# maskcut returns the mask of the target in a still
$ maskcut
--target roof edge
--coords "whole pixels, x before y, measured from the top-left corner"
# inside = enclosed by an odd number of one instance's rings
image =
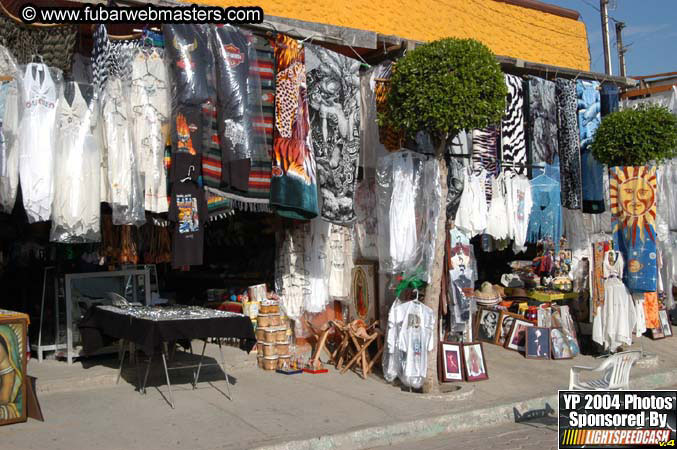
[[[510,4],[526,8],[534,9],[539,11],[556,15],[575,20],[579,20],[580,16],[579,12],[571,9],[565,8],[535,0],[494,0],[496,1]]]

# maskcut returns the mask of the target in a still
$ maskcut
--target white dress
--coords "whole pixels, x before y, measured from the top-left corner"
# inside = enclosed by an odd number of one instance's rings
[[[492,236],[495,240],[500,240],[508,238],[508,230],[506,201],[504,192],[503,173],[493,179],[492,184],[492,199],[488,211],[488,217],[486,233]]]
[[[624,260],[620,252],[608,251],[604,254],[603,270],[605,281],[605,301],[603,306],[599,308],[593,327],[593,340],[601,345],[606,349],[614,350],[623,344],[631,345],[633,332],[636,326],[637,316],[635,304],[629,291],[622,281]],[[610,256],[616,260],[612,263],[608,262]]]
[[[522,252],[526,250],[525,242],[526,242],[529,220],[533,204],[531,192],[531,185],[527,177],[520,175],[515,175],[512,180],[511,189],[511,204],[512,206],[510,210],[512,218],[512,226],[514,234],[514,239],[513,250],[517,253]]]
[[[417,233],[415,207],[416,188],[414,178],[414,162],[411,154],[407,152],[397,156],[393,160],[392,180],[393,186],[389,210],[389,251],[393,264],[393,272],[404,270],[408,261],[412,260],[416,253]]]
[[[329,268],[328,254],[329,246],[328,244],[330,224],[319,218],[316,218],[310,221],[310,232],[305,235],[305,268],[308,273],[309,290],[304,294],[304,308],[306,312],[313,313],[319,313],[324,312],[329,301],[329,282],[328,278]]]
[[[57,242],[74,243],[96,242],[100,240],[100,167],[101,139],[96,135],[98,116],[97,103],[93,100],[89,105],[82,94],[79,84],[70,83],[74,93],[70,103],[66,98],[64,89],[57,105],[57,124],[54,201],[52,207],[52,227],[50,240]]]
[[[468,175],[467,170],[464,174],[464,186],[455,220],[455,227],[466,233],[471,238],[478,234],[483,233],[487,226],[487,219],[488,211],[484,184],[487,172],[484,170],[478,174]]]
[[[18,140],[19,148],[19,178],[21,186],[24,206],[30,223],[50,220],[54,188],[53,184],[55,141],[56,109],[58,94],[58,89],[47,66],[41,63],[31,63],[26,65],[23,81],[22,92],[23,109]]]
[[[3,173],[0,174],[0,211],[10,214],[14,207],[17,193],[19,178],[19,149],[17,140],[19,129],[19,101],[16,81],[13,80],[0,86],[0,93],[3,97],[3,111],[0,115],[2,139],[4,139],[5,159]]]

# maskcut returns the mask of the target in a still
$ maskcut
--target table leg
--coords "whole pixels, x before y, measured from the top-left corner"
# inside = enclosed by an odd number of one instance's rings
[[[225,367],[225,360],[223,354],[221,342],[221,340],[219,337],[218,342],[220,354],[222,372],[223,371],[225,375],[228,394],[229,400],[232,400],[232,395],[231,395],[229,379],[228,374]]]
[[[174,403],[172,389],[171,391],[171,386],[168,372],[165,354],[165,352],[163,348],[162,357],[166,380],[169,392],[170,400],[170,404],[173,410],[175,408]]]
[[[206,348],[207,342],[206,338],[203,345],[203,347],[196,373],[194,378],[193,389],[196,389],[198,381],[204,354]],[[191,343],[191,347],[192,349],[192,345]]]
[[[147,380],[149,373],[151,365],[152,359],[152,355],[149,357],[144,377],[143,385],[141,389],[141,393],[144,394],[146,393],[146,388]]]
[[[120,342],[121,351],[119,367],[116,383],[117,384],[118,384],[121,376],[121,374],[123,367],[124,360],[126,352],[126,347],[124,339],[121,339]]]

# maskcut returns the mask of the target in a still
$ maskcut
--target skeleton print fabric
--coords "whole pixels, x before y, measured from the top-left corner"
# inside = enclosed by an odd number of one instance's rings
[[[306,45],[307,82],[310,111],[311,134],[318,172],[318,182],[321,194],[321,215],[324,220],[337,224],[346,224],[355,221],[354,198],[360,148],[360,91],[359,62],[318,46]]]
[[[555,83],[541,78],[531,77],[528,81],[528,115],[529,119],[528,142],[531,163],[535,165],[552,164],[555,156],[558,152],[557,129],[557,107]]]
[[[516,76],[505,74],[505,81],[508,88],[508,93],[505,111],[501,126],[502,140],[502,159],[506,164],[507,170],[523,175],[527,175],[527,158],[524,125],[524,113],[523,109],[524,101],[524,95],[523,82],[522,78]]]
[[[560,158],[560,163],[562,198],[562,206],[569,209],[582,209],[582,190],[580,148],[577,115],[577,99],[575,81],[559,78],[556,81],[556,88],[558,123],[558,146]]]

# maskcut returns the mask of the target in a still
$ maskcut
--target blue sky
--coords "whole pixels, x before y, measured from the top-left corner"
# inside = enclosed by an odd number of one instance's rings
[[[626,24],[623,34],[624,45],[630,45],[626,54],[627,75],[642,75],[677,71],[677,0],[610,0],[610,7],[616,7],[608,12],[610,16]],[[599,10],[599,0],[542,0],[546,2],[578,11],[586,25],[591,56],[591,69],[596,72],[604,72],[604,62],[602,54],[601,22]],[[619,75],[614,22],[610,21],[609,27],[612,58],[613,74]]]

